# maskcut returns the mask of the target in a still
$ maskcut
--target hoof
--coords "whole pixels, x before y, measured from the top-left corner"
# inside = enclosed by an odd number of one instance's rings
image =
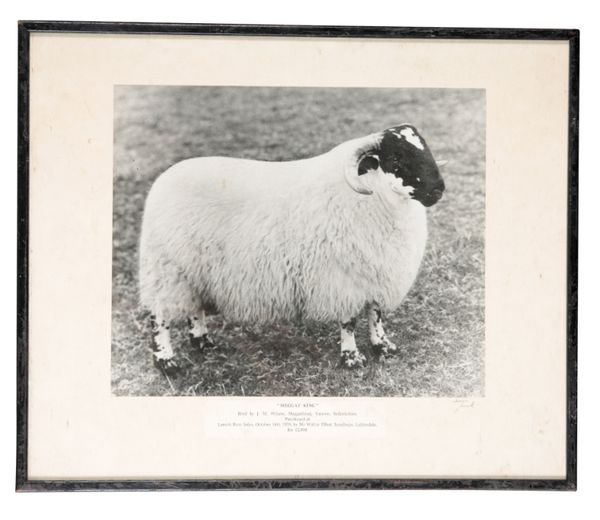
[[[398,351],[397,346],[389,340],[385,339],[381,343],[372,344],[372,351],[375,357],[379,358],[387,356],[392,355]]]
[[[174,358],[158,358],[154,355],[154,362],[155,366],[168,375],[174,375],[178,372],[180,368]]]
[[[384,357],[388,355],[388,351],[387,346],[383,343],[379,343],[377,344],[373,344],[371,348],[372,348],[372,352],[375,357],[378,358]]]
[[[191,347],[197,350],[203,350],[206,348],[210,349],[215,348],[215,344],[211,337],[207,334],[203,334],[203,335],[199,337],[195,337],[190,334],[190,343]]]
[[[349,351],[342,351],[340,361],[340,363],[343,367],[352,369],[357,368],[361,368],[365,366],[366,362],[366,357],[357,350],[353,350]]]

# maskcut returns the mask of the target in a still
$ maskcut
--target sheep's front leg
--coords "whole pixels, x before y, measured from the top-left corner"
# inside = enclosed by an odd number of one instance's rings
[[[382,312],[379,306],[375,301],[369,305],[368,312],[368,321],[371,346],[372,344],[373,353],[377,356],[385,355],[397,351],[397,346],[392,342],[388,338],[384,331],[382,316]]]
[[[340,363],[347,368],[355,368],[364,366],[366,360],[365,356],[358,351],[355,340],[354,334],[356,323],[356,318],[352,318],[345,322],[341,322],[341,354]]]
[[[210,348],[214,346],[214,342],[208,333],[206,322],[205,312],[202,310],[196,316],[191,316],[188,320],[190,344],[195,348],[201,350],[207,347]]]
[[[174,352],[171,344],[169,327],[166,321],[161,316],[151,315],[150,320],[152,332],[152,345],[153,357],[155,365],[166,373],[171,374],[175,373],[179,368],[174,358]]]

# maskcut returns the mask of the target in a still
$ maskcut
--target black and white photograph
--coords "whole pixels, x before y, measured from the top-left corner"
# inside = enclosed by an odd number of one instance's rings
[[[486,89],[426,88],[339,88],[116,85],[114,89],[114,129],[111,388],[115,396],[484,397],[484,330]]]

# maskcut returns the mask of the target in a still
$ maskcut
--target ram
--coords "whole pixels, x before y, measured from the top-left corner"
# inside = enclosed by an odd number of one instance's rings
[[[222,157],[193,158],[179,162],[160,175],[151,189],[145,205],[140,246],[140,296],[142,305],[151,312],[154,363],[168,373],[178,369],[169,331],[172,322],[187,320],[192,344],[200,348],[213,344],[206,325],[206,311],[216,309],[229,320],[262,323],[301,318],[324,321],[337,320],[341,329],[341,364],[350,368],[364,365],[366,358],[357,348],[354,335],[357,316],[366,308],[372,348],[378,356],[397,350],[383,330],[382,313],[397,309],[416,278],[425,248],[427,232],[425,207],[435,204],[441,197],[445,187],[432,153],[414,126],[405,124],[343,143],[328,152],[312,158],[286,162],[271,162]]]

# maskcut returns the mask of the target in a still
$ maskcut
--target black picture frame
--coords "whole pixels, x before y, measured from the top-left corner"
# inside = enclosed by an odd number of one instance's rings
[[[579,75],[579,30],[572,29],[445,28],[419,27],[302,26],[105,22],[48,21],[20,21],[18,25],[18,239],[17,318],[17,420],[16,491],[145,490],[262,489],[491,489],[536,490],[575,490],[577,485],[577,363],[578,161]],[[28,336],[29,252],[29,113],[30,61],[29,46],[31,34],[40,32],[169,35],[215,35],[348,38],[441,39],[486,40],[560,40],[569,42],[568,200],[567,243],[567,328],[566,347],[567,390],[566,403],[566,478],[562,479],[264,479],[232,480],[29,480],[28,475]]]

